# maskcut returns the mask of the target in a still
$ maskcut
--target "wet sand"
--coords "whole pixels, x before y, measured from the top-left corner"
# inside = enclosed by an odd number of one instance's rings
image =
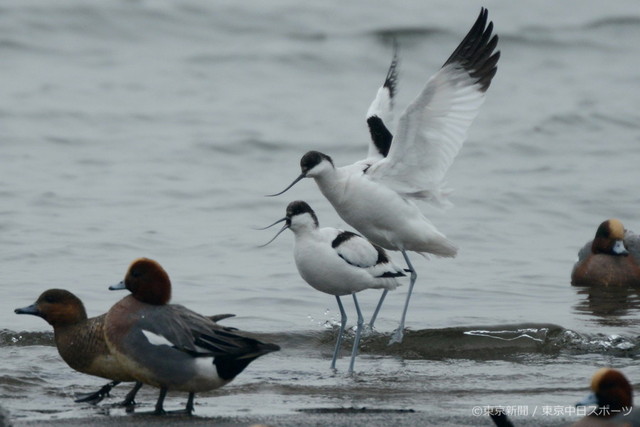
[[[307,426],[358,427],[419,426],[423,425],[456,426],[494,426],[488,415],[473,417],[447,416],[443,414],[437,416],[424,412],[386,410],[382,411],[362,409],[329,409],[327,410],[307,411],[295,414],[242,417],[205,417],[177,415],[157,416],[152,415],[134,414],[127,416],[98,416],[90,418],[64,419],[22,422],[14,422],[13,426],[117,426],[158,425],[166,426],[181,425],[229,427],[284,427]],[[536,418],[530,417],[513,419],[515,425],[520,426],[557,427],[570,425],[576,421],[561,417],[555,418]]]

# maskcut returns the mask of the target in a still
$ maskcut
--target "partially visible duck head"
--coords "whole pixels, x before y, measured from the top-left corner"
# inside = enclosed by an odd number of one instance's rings
[[[592,393],[585,399],[576,405],[581,406],[597,405],[603,411],[596,411],[591,415],[602,417],[612,417],[630,410],[633,405],[633,391],[629,382],[626,378],[620,371],[610,368],[601,368],[593,376],[591,382],[591,387]]]
[[[155,261],[147,258],[138,258],[130,266],[126,274],[125,279],[118,284],[109,287],[110,290],[128,289],[131,293],[133,297],[142,302],[154,305],[163,305],[168,303],[171,298],[171,283],[168,275],[161,265]]]
[[[15,314],[29,314],[41,317],[54,327],[74,324],[86,320],[87,316],[85,308],[81,300],[72,293],[62,289],[49,289],[41,294],[35,303],[26,307],[15,309]]]
[[[618,255],[627,256],[628,252],[624,245],[623,241],[625,234],[625,230],[620,220],[614,219],[610,219],[603,222],[598,228],[595,237],[593,241],[591,250],[595,254],[602,253],[600,254]]]

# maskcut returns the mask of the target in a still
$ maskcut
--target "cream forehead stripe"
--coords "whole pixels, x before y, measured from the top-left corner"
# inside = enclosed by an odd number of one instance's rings
[[[601,368],[593,375],[591,383],[591,389],[594,391],[598,390],[597,389],[598,384],[602,381],[602,379],[610,370],[610,368]]]
[[[611,237],[617,239],[623,239],[624,237],[624,227],[622,223],[617,219],[610,219],[609,222],[609,226],[611,234]]]

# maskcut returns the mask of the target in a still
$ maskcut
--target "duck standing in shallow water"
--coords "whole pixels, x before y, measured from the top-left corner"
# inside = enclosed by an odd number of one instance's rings
[[[637,237],[625,232],[623,224],[618,219],[609,219],[599,225],[594,240],[589,242],[579,251],[578,259],[573,268],[571,276],[571,284],[575,286],[596,286],[605,287],[609,286],[624,287],[640,286],[640,268],[637,257]],[[630,247],[634,248],[631,254],[627,249],[625,240],[629,241]]]
[[[271,196],[282,194],[303,178],[313,178],[324,196],[328,199],[341,218],[372,242],[386,249],[401,251],[412,275],[400,323],[392,338],[391,343],[401,342],[409,303],[417,274],[409,259],[408,251],[444,257],[454,257],[457,253],[457,247],[427,219],[414,201],[421,200],[447,206],[449,190],[445,188],[444,178],[465,140],[468,130],[483,104],[486,93],[496,73],[500,52],[494,52],[499,38],[492,34],[493,24],[488,21],[488,12],[483,7],[474,25],[440,70],[428,80],[426,86],[400,117],[396,134],[392,137],[384,117],[372,116],[371,111],[389,112],[392,103],[395,84],[395,58],[385,83],[369,109],[368,122],[372,139],[367,158],[348,166],[336,168],[328,155],[315,151],[307,152],[300,160],[301,174],[284,190]]]
[[[335,296],[341,315],[341,324],[330,368],[334,369],[345,329],[347,317],[339,296],[352,295],[358,316],[357,326],[348,373],[352,373],[363,327],[363,317],[357,300],[356,293],[366,289],[377,289],[392,290],[399,286],[396,279],[405,275],[402,269],[394,264],[383,249],[354,233],[328,227],[320,228],[316,214],[305,201],[294,201],[287,206],[286,217],[277,221],[267,228],[284,221],[285,225],[267,244],[271,242],[286,229],[291,229],[295,237],[294,257],[297,268],[303,279],[314,288],[322,292]],[[374,313],[374,319],[378,312],[382,302],[382,297]]]
[[[75,402],[84,402],[97,403],[107,396],[112,388],[121,382],[127,382],[136,381],[116,359],[109,349],[104,338],[104,330],[105,314],[96,317],[88,318],[82,301],[71,292],[60,289],[49,289],[41,294],[35,303],[27,307],[15,309],[15,314],[28,314],[41,317],[53,327],[55,344],[62,359],[72,368],[79,372],[112,380],[95,393],[90,393],[78,398]],[[135,386],[120,405],[125,406],[131,406],[135,404],[134,398],[143,383],[137,382]]]
[[[169,303],[171,296],[171,284],[168,274],[157,262],[146,258],[141,258],[134,261],[129,268],[123,281],[109,288],[113,290],[127,289],[132,293],[113,306],[105,316],[105,336],[108,347],[130,374],[139,381],[161,389],[154,413],[159,415],[164,413],[163,404],[168,390],[187,391],[189,395],[184,413],[191,414],[194,409],[194,393],[216,389],[230,382],[256,358],[279,349],[278,345],[265,343],[244,335],[238,330],[220,326],[210,319],[179,305]]]

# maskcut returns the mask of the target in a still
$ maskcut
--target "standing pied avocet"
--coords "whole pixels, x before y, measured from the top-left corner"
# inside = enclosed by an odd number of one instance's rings
[[[357,300],[356,293],[366,289],[379,289],[392,290],[400,285],[395,278],[405,276],[402,269],[393,263],[382,248],[371,243],[357,234],[329,227],[319,228],[319,223],[316,215],[310,206],[304,201],[294,201],[289,204],[286,210],[286,217],[275,222],[267,228],[284,221],[285,225],[265,246],[270,243],[286,229],[291,229],[295,237],[294,257],[297,268],[303,279],[315,289],[335,296],[341,315],[340,329],[331,364],[334,369],[347,319],[340,297],[352,294],[358,317],[356,335],[354,341],[348,373],[353,373],[355,360],[363,327],[363,317]]]

